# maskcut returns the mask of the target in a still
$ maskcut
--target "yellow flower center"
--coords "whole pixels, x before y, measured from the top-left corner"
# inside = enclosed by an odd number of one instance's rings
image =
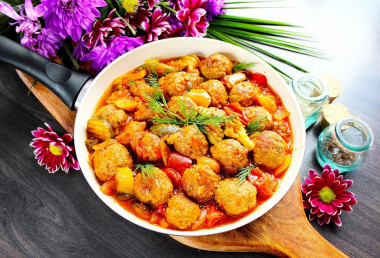
[[[333,191],[328,187],[326,186],[320,190],[319,195],[319,196],[323,203],[327,203],[327,204],[331,202],[331,201],[335,199],[336,195],[335,195],[334,191]]]
[[[52,145],[51,143],[49,146],[49,148],[50,152],[55,155],[58,156],[62,154],[62,149],[60,147]]]
[[[139,4],[138,0],[124,0],[122,4],[124,9],[126,10],[126,12],[131,14],[136,12],[137,10],[137,8]]]

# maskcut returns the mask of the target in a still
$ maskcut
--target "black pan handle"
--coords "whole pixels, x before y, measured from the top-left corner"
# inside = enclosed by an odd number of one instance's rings
[[[90,78],[90,74],[81,73],[67,68],[42,56],[35,52],[26,48],[19,44],[3,36],[0,36],[0,61],[7,63],[31,76],[51,90],[55,94],[71,109],[75,111],[75,101],[81,89]]]

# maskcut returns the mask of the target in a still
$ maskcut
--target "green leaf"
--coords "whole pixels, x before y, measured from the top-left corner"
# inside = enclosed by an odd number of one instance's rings
[[[267,25],[287,26],[294,27],[299,27],[299,26],[287,23],[269,20],[258,19],[245,17],[239,16],[235,16],[223,14],[221,14],[214,18],[216,19],[213,20],[223,20],[238,21],[248,23]]]
[[[109,6],[107,5],[98,9],[101,15],[99,18],[100,21],[102,21],[107,17],[109,13],[108,8],[109,10]]]

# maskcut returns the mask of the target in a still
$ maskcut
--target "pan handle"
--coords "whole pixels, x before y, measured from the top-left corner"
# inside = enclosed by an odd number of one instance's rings
[[[42,56],[35,52],[26,48],[19,44],[3,36],[0,36],[0,61],[7,63],[27,74],[31,76],[51,90],[55,94],[71,109],[75,111],[75,102],[81,89],[90,78],[90,74],[81,73],[67,68]]]

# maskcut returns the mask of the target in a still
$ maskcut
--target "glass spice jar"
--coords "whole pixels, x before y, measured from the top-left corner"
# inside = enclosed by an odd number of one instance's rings
[[[341,173],[344,172],[351,171],[361,166],[367,157],[371,146],[373,142],[373,136],[369,127],[363,122],[354,118],[347,118],[339,121],[337,124],[329,126],[323,130],[318,139],[316,157],[319,163],[323,167],[327,162],[333,169],[338,168]]]
[[[292,83],[292,88],[295,94],[302,111],[303,116],[305,121],[305,125],[306,129],[316,122],[321,115],[322,107],[329,103],[328,89],[326,84],[318,77],[314,75],[310,74],[304,74],[300,76],[293,79]]]

